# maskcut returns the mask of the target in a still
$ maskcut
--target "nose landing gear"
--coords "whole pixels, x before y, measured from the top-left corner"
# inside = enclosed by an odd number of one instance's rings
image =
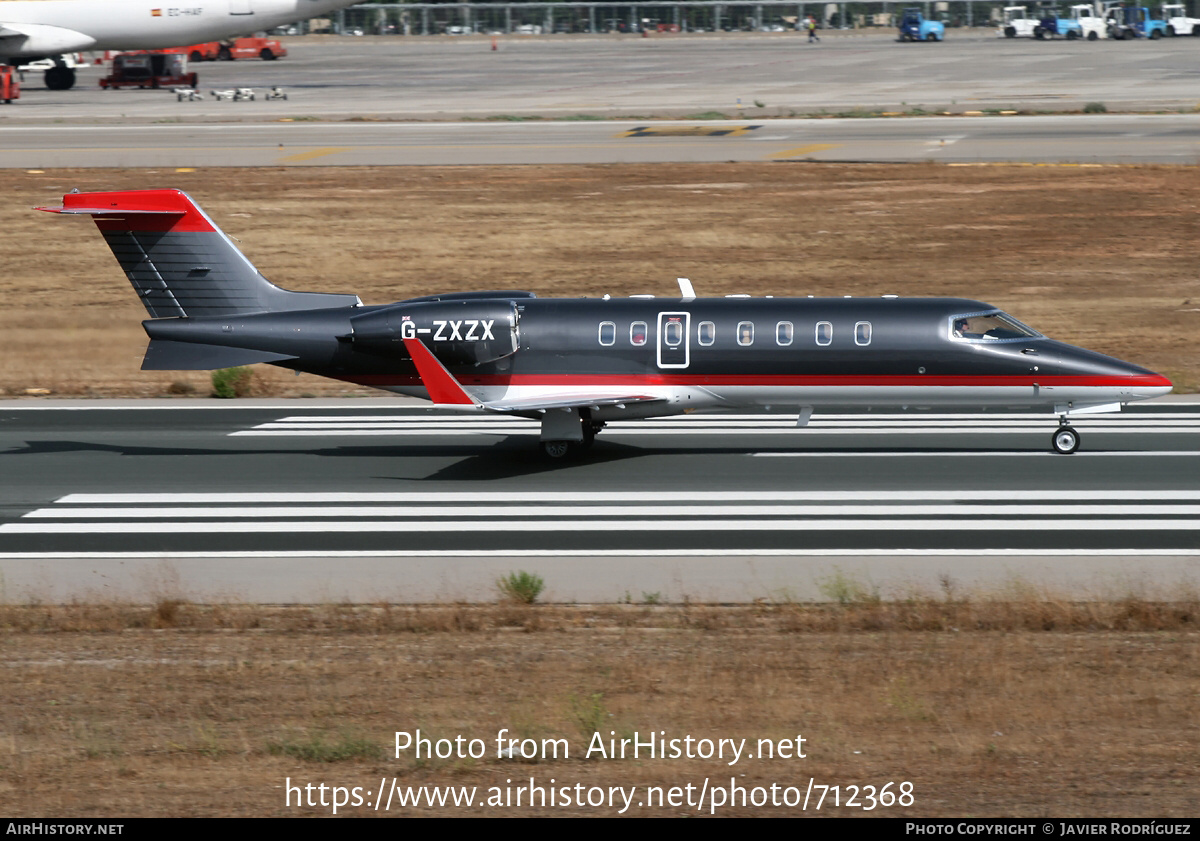
[[[1065,417],[1060,417],[1060,427],[1052,434],[1051,445],[1054,452],[1062,454],[1070,454],[1076,452],[1080,444],[1080,434],[1070,426]]]

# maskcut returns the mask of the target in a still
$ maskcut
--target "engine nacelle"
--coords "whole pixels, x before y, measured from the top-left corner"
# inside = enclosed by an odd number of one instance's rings
[[[67,28],[43,24],[25,23],[3,23],[3,29],[10,32],[19,32],[26,37],[7,37],[0,40],[0,57],[50,57],[68,53],[89,50],[96,44],[96,40],[90,36]]]
[[[383,355],[409,357],[402,340],[409,338],[420,339],[442,363],[448,365],[481,364],[498,360],[513,354],[519,348],[518,311],[515,301],[466,299],[396,304],[351,317],[352,334],[349,338],[357,349]]]

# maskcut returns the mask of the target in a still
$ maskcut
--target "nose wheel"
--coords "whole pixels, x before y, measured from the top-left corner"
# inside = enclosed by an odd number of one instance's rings
[[[1080,442],[1080,435],[1073,428],[1063,423],[1053,434],[1051,444],[1054,451],[1061,454],[1070,454],[1075,452],[1079,448]]]

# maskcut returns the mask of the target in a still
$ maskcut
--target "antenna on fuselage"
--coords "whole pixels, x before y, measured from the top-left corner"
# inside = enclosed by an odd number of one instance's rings
[[[678,277],[677,280],[684,301],[690,301],[695,299],[695,293],[690,279],[683,277]]]

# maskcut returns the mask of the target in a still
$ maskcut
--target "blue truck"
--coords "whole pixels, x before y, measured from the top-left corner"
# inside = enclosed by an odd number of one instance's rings
[[[1035,39],[1062,37],[1072,40],[1082,37],[1083,33],[1080,21],[1060,16],[1055,8],[1043,10],[1033,33]]]
[[[1105,13],[1109,37],[1116,40],[1124,40],[1138,38],[1158,39],[1167,34],[1167,25],[1165,21],[1152,19],[1149,8],[1142,6],[1130,6],[1110,3],[1106,4]]]
[[[904,9],[898,26],[899,32],[899,41],[944,41],[944,23],[926,20],[919,7],[909,7]]]

